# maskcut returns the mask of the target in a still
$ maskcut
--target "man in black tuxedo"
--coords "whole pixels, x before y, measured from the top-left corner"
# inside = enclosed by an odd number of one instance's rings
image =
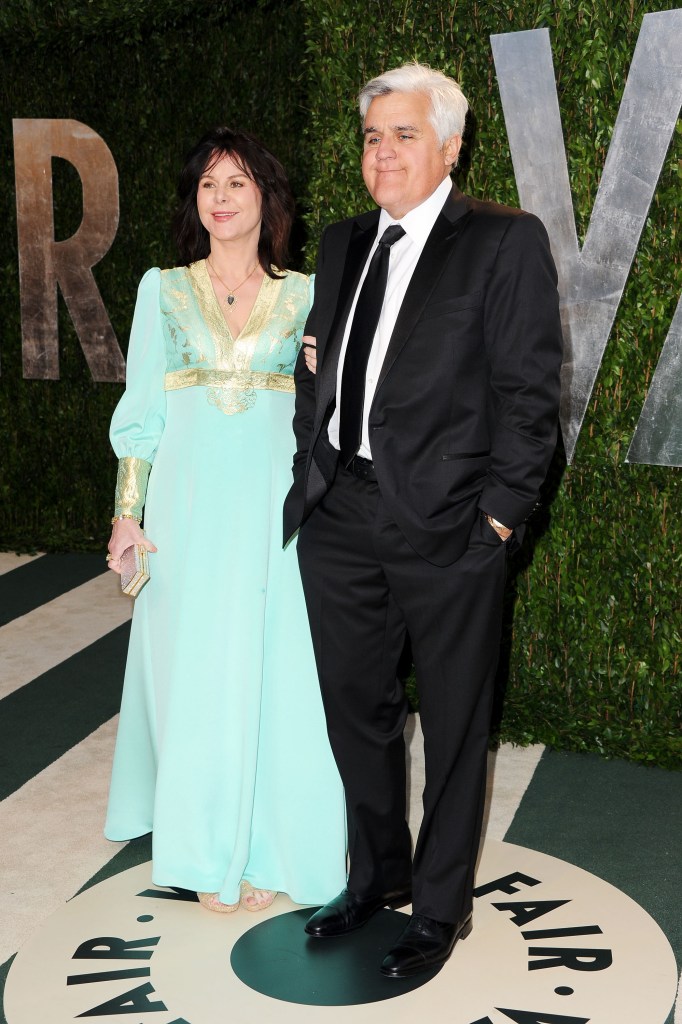
[[[328,227],[321,240],[313,305],[305,332],[317,339],[315,375],[298,359],[294,483],[285,506],[285,541],[299,528],[298,552],[331,743],[346,790],[350,867],[347,889],[310,918],[305,931],[317,937],[337,936],[362,926],[381,906],[413,904],[409,924],[380,967],[388,977],[405,977],[443,963],[471,929],[473,878],[482,821],[491,699],[499,645],[507,547],[533,509],[555,447],[562,345],[555,272],[545,228],[534,215],[465,197],[449,179],[460,149],[467,104],[457,84],[440,73],[413,63],[369,81],[359,96],[364,126],[363,178],[379,209]],[[413,650],[425,747],[424,817],[413,856],[406,817],[404,730],[407,707],[397,668],[407,633]]]

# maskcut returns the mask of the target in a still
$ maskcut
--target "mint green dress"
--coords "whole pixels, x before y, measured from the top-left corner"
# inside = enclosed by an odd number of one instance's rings
[[[294,398],[293,371],[310,302],[308,277],[291,272],[279,281],[265,276],[250,318],[239,336],[233,339],[212,288],[204,260],[185,268],[148,271],[140,284],[129,348],[126,390],[111,420],[111,441],[119,460],[116,512],[139,512],[144,502],[144,528],[159,551],[149,557],[151,579],[135,602],[105,832],[108,839],[121,841],[152,831],[154,883],[219,894],[221,902],[236,903],[242,877],[257,887],[286,892],[296,903],[323,904],[344,887],[346,875],[345,809],[339,776],[329,747],[294,545],[281,549],[282,504],[291,480]]]

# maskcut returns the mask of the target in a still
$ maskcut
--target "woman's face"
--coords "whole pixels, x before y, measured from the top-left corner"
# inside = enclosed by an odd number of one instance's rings
[[[260,237],[261,215],[261,194],[256,184],[234,161],[229,155],[223,155],[216,163],[210,162],[199,181],[197,195],[197,207],[200,220],[210,235],[212,247],[216,242],[256,241],[256,246]]]

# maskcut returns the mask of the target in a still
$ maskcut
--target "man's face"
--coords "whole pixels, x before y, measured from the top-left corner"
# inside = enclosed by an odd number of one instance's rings
[[[461,136],[455,136],[442,146],[430,121],[431,106],[429,97],[424,93],[406,93],[395,92],[372,99],[365,119],[362,170],[364,181],[374,201],[397,221],[429,197],[449,173],[461,146]]]

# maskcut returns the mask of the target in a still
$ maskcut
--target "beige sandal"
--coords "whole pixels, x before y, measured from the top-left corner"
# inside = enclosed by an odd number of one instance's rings
[[[254,912],[262,911],[271,905],[277,895],[276,891],[254,888],[247,880],[243,880],[240,884],[240,906],[247,911]]]
[[[223,904],[218,898],[218,893],[197,892],[197,896],[200,904],[205,908],[212,911],[220,913],[233,913],[239,908],[240,904],[239,902],[232,904]]]

